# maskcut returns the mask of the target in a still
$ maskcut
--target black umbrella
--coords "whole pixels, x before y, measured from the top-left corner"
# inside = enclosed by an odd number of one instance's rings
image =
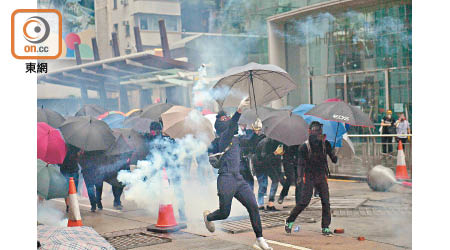
[[[150,131],[150,123],[155,120],[150,119],[141,117],[131,117],[133,118],[126,119],[122,126],[125,128],[131,128],[140,133],[149,133]]]
[[[140,152],[144,152],[145,150],[145,141],[144,137],[133,129],[129,128],[119,128],[117,129],[113,129],[113,132],[114,136],[122,135],[127,142],[133,149],[135,151]]]
[[[79,117],[68,118],[60,127],[62,133],[66,142],[67,143],[77,147],[85,151],[89,151],[106,150],[115,142],[115,138],[112,131],[106,123],[93,117],[89,116],[83,116]]]
[[[258,115],[257,117],[256,110],[254,109],[248,109],[243,112],[238,122],[238,124],[243,124],[250,125],[254,123],[258,117],[259,116],[260,119],[262,119],[268,114],[271,112],[276,111],[276,109],[265,107],[258,107]]]
[[[90,116],[97,117],[102,114],[103,114],[108,111],[98,105],[94,104],[86,104],[82,106],[82,108],[78,111],[76,112],[75,116]]]
[[[165,112],[175,105],[167,103],[166,103],[159,103],[155,104],[152,104],[143,109],[143,110],[140,116],[141,118],[145,118],[150,119],[154,121],[158,121],[160,118],[161,114]]]
[[[277,110],[267,114],[262,121],[264,134],[268,137],[283,143],[288,146],[299,145],[303,143],[307,140],[308,126],[307,122],[301,117],[295,114],[288,110]]]
[[[124,137],[123,135],[119,134],[115,134],[115,141],[111,146],[105,153],[106,155],[111,156],[121,155],[122,154],[132,152],[133,150],[132,146],[130,145]]]
[[[370,120],[369,116],[360,109],[356,107],[341,101],[335,102],[327,102],[317,105],[309,111],[304,114],[309,115],[321,118],[325,120],[336,121],[338,123],[337,131],[339,128],[339,124],[342,122],[354,126],[358,126],[365,127],[374,128],[373,122]],[[336,143],[336,136],[335,141]]]
[[[58,128],[65,120],[65,118],[61,115],[53,110],[41,108],[38,108],[37,111],[37,122],[44,122],[54,128]]]
[[[257,109],[256,107],[275,100],[280,99],[290,91],[296,88],[297,86],[287,72],[277,66],[269,64],[258,64],[253,62],[246,65],[232,68],[226,71],[223,78],[218,81],[213,88],[214,96],[221,107],[236,107],[244,97],[249,96],[250,98],[250,106]]]

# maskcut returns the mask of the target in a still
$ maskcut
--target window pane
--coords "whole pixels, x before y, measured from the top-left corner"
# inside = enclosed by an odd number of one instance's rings
[[[143,30],[148,30],[148,26],[147,17],[145,16],[141,16],[140,19],[140,29]]]

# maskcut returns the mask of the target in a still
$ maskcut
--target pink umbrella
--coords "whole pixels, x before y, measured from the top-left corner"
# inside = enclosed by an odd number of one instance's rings
[[[43,122],[37,122],[37,158],[47,163],[52,164],[58,164],[63,163],[67,150],[65,142],[59,130],[56,129]]]
[[[342,102],[342,100],[338,98],[333,98],[325,100],[325,102]]]

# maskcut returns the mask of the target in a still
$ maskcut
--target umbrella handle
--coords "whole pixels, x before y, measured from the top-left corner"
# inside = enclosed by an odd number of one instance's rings
[[[337,127],[334,141],[333,150],[335,149],[336,145],[338,131],[340,123],[339,121]]]
[[[253,79],[253,75],[252,70],[248,71],[250,72],[250,79],[253,92],[254,103],[255,107],[255,112],[257,117],[258,117],[258,113],[257,109],[256,100],[254,88]],[[250,93],[249,91],[249,95],[250,97]]]

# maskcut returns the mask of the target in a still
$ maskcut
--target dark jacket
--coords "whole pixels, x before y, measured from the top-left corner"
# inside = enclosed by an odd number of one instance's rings
[[[324,149],[321,144],[318,148],[311,147],[311,153],[308,149],[306,143],[300,146],[298,162],[298,175],[300,178],[306,174],[314,173],[315,174],[322,174],[327,175],[328,164],[327,159],[327,155],[329,156],[333,163],[337,163],[337,157],[334,153],[331,146],[330,142],[325,140],[325,155],[324,153]]]
[[[240,164],[241,154],[240,149],[239,138],[235,134],[238,129],[238,121],[241,114],[236,111],[230,120],[227,128],[219,135],[218,146],[218,152],[224,152],[227,147],[232,143],[230,149],[222,156],[223,160],[223,163],[220,168],[218,172],[220,174],[224,174],[229,173],[234,174],[239,173],[240,169]]]
[[[257,175],[262,174],[266,174],[270,176],[277,174],[278,176],[281,169],[281,156],[274,155],[274,152],[280,144],[278,141],[265,137],[259,141],[256,147],[255,162],[254,167]]]
[[[283,144],[284,151],[283,160],[282,160],[285,167],[289,164],[290,165],[297,165],[298,161],[299,147],[299,145],[288,146],[284,145]]]
[[[65,173],[69,174],[74,173],[78,173],[79,169],[78,164],[78,156],[79,148],[73,146],[69,144],[67,145],[68,149],[66,155],[62,164],[59,164],[61,173]]]

